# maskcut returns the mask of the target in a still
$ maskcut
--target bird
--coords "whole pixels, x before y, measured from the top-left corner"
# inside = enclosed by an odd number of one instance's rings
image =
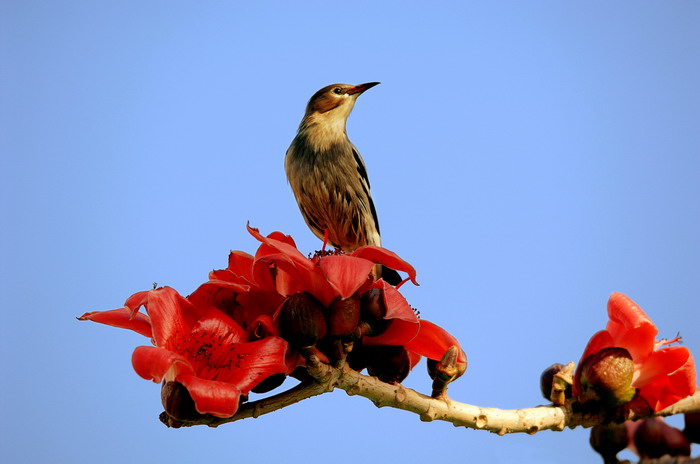
[[[349,140],[346,129],[346,122],[359,95],[378,84],[377,81],[358,85],[334,84],[321,88],[310,98],[297,132],[285,155],[285,169],[288,180],[303,217],[313,233],[323,241],[327,230],[329,243],[337,249],[350,253],[362,245],[381,245],[380,232],[376,210],[370,192],[370,185],[364,161],[355,145]]]
[[[369,245],[382,246],[377,212],[370,193],[370,184],[365,163],[358,150],[347,136],[346,123],[358,97],[367,90],[379,84],[379,82],[369,82],[360,85],[332,84],[319,89],[309,100],[298,130],[285,155],[285,169],[287,178],[306,224],[319,239],[328,241],[332,246],[345,252],[351,252],[362,246]],[[401,279],[395,271],[384,268],[382,275],[387,281]]]

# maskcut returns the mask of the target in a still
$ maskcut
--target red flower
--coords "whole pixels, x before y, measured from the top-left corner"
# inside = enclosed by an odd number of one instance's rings
[[[417,285],[415,269],[389,250],[374,246],[362,247],[349,254],[318,256],[307,258],[298,251],[293,238],[276,231],[264,238],[256,228],[248,227],[248,231],[262,243],[254,257],[241,251],[230,252],[228,268],[211,272],[208,280],[187,298],[201,304],[208,304],[218,307],[243,326],[249,326],[262,314],[271,316],[276,312],[284,298],[299,292],[309,292],[326,307],[337,297],[346,298],[366,290],[374,283],[370,273],[375,264],[382,264],[407,273],[411,281]]]
[[[180,382],[187,389],[199,413],[208,413],[220,417],[230,417],[237,411],[241,395],[247,395],[250,390],[270,375],[288,372],[288,367],[284,359],[289,345],[280,337],[272,336],[251,342],[246,330],[225,314],[214,307],[197,305],[182,297],[172,288],[164,287],[155,290],[136,293],[127,300],[124,308],[108,311],[87,313],[79,318],[133,330],[152,339],[155,346],[141,346],[136,348],[132,356],[132,363],[135,370],[141,377],[158,383],[163,380]],[[137,312],[140,306],[145,306],[148,315]]]
[[[386,312],[384,318],[391,321],[387,331],[378,337],[365,337],[364,343],[368,345],[405,345],[413,340],[411,352],[438,360],[451,344],[458,344],[455,339],[442,329],[429,323],[431,329],[421,331],[421,322],[398,290],[383,280],[374,281],[370,272],[377,263],[408,274],[408,279],[417,285],[415,269],[391,251],[375,246],[362,247],[349,254],[331,254],[307,258],[299,252],[292,237],[274,231],[265,238],[256,228],[248,227],[249,231],[261,244],[254,257],[243,252],[235,251],[230,254],[228,269],[211,272],[209,281],[201,286],[187,298],[192,301],[216,306],[242,325],[247,327],[255,324],[255,320],[262,314],[274,316],[285,297],[301,292],[311,293],[326,308],[337,298],[346,298],[363,293],[371,288],[383,289]]]
[[[416,284],[414,268],[389,250],[373,246],[362,247],[349,254],[321,253],[309,259],[298,251],[292,238],[277,231],[264,237],[256,229],[248,227],[249,232],[262,243],[254,256],[238,251],[230,252],[227,269],[210,272],[208,280],[185,299],[169,287],[134,294],[122,308],[110,311],[86,313],[81,318],[132,330],[151,338],[155,347],[137,347],[132,358],[133,367],[141,377],[159,382],[164,379],[182,384],[193,399],[198,412],[227,418],[236,412],[240,398],[269,376],[276,374],[289,374],[296,366],[305,364],[300,352],[301,346],[292,348],[280,335],[280,313],[287,299],[303,292],[312,295],[319,306],[316,313],[322,315],[314,320],[313,334],[323,337],[332,307],[350,327],[348,331],[334,337],[354,335],[358,326],[361,296],[372,290],[381,295],[381,312],[373,316],[374,323],[383,327],[373,335],[362,337],[365,345],[395,345],[404,346],[412,367],[423,355],[438,361],[450,346],[459,344],[450,334],[428,321],[420,321],[398,290],[382,280],[374,281],[372,270],[378,263],[406,273],[409,280]],[[466,363],[466,356],[461,351],[457,363]],[[146,307],[147,315],[138,312],[140,306]],[[309,321],[297,321],[303,329]],[[327,359],[323,352],[317,351],[321,359]],[[310,298],[302,298],[307,305]],[[358,316],[355,320],[347,314]]]
[[[349,254],[318,256],[307,258],[298,251],[292,238],[276,231],[264,238],[257,229],[248,227],[249,232],[262,243],[255,256],[254,270],[255,278],[259,281],[272,281],[279,294],[286,296],[303,291],[313,294],[323,305],[327,306],[337,297],[346,298],[367,289],[373,282],[370,273],[375,264],[381,264],[408,273],[410,280],[417,285],[415,269],[392,252],[383,248],[375,246],[361,247]]]
[[[348,254],[317,256],[310,259],[305,257],[298,251],[292,238],[278,232],[263,237],[256,229],[248,227],[249,232],[262,243],[256,254],[254,267],[259,265],[257,275],[264,275],[261,263],[268,263],[276,270],[274,279],[278,292],[286,296],[305,291],[315,296],[326,307],[336,298],[348,298],[355,294],[361,294],[372,288],[382,288],[386,310],[385,318],[391,322],[386,331],[377,337],[367,337],[362,341],[366,345],[403,345],[412,355],[412,366],[423,356],[439,361],[445,352],[452,344],[460,347],[459,363],[466,362],[466,357],[457,340],[443,329],[425,320],[419,320],[405,299],[396,288],[382,280],[374,281],[370,273],[376,263],[409,274],[407,279],[417,285],[415,269],[391,251],[375,246],[363,246]]]
[[[655,412],[665,408],[694,393],[696,389],[696,372],[693,358],[687,347],[661,347],[677,341],[679,339],[656,341],[657,329],[649,318],[631,299],[620,293],[612,293],[608,303],[609,321],[606,328],[593,336],[586,347],[577,368],[574,380],[573,395],[579,398],[582,394],[581,375],[582,367],[587,358],[604,349],[613,347],[622,348],[628,351],[634,364],[634,371],[632,385]]]

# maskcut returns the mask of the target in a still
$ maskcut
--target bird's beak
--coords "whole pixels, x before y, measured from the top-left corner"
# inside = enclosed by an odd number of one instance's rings
[[[368,82],[370,83],[366,83],[358,85],[347,90],[346,93],[350,95],[356,94],[360,94],[372,87],[376,86],[377,85],[381,83],[379,82]]]

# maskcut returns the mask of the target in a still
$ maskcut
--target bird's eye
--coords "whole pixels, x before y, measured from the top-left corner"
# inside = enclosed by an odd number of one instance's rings
[[[336,95],[340,95],[342,93],[342,89],[337,87],[333,89],[333,93],[338,94]]]

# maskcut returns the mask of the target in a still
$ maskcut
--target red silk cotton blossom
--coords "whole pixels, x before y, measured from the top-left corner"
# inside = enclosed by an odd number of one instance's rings
[[[629,298],[621,293],[612,293],[608,303],[609,320],[605,329],[593,335],[585,349],[577,368],[574,379],[573,392],[574,397],[581,397],[582,393],[581,373],[585,360],[606,348],[622,348],[628,351],[634,364],[634,371],[631,385],[655,412],[659,411],[694,393],[696,389],[696,372],[693,358],[687,347],[663,347],[680,339],[655,341],[658,329],[644,312]]]
[[[320,359],[328,361],[331,356],[322,348],[297,346],[283,337],[286,328],[280,326],[280,311],[288,299],[304,294],[303,302],[311,299],[319,304],[322,326],[318,346],[332,336],[332,307],[351,308],[356,300],[358,315],[349,333],[357,343],[368,347],[385,345],[400,347],[409,355],[411,367],[422,356],[437,360],[453,345],[460,346],[453,337],[435,324],[419,320],[398,289],[381,280],[375,281],[372,272],[377,263],[407,273],[410,281],[417,285],[415,269],[392,252],[377,246],[362,247],[349,254],[321,252],[309,259],[299,252],[292,238],[279,232],[274,232],[265,237],[256,229],[248,227],[249,232],[261,243],[254,257],[238,250],[230,252],[227,269],[211,271],[208,280],[187,297],[180,296],[174,289],[167,287],[136,293],[127,300],[124,307],[115,310],[89,312],[79,318],[135,331],[151,339],[153,346],[137,346],[132,357],[133,368],[141,377],[158,382],[177,382],[186,388],[198,413],[230,418],[237,411],[241,399],[264,380],[272,376],[289,375],[296,367],[305,365],[301,350],[313,349]],[[379,310],[365,331],[361,331],[360,301],[371,300]],[[460,348],[457,362],[466,366],[466,356]],[[329,334],[324,340],[327,325]]]
[[[251,389],[273,374],[285,373],[289,370],[285,357],[289,346],[281,337],[273,336],[253,340],[243,328],[227,315],[213,306],[194,304],[169,287],[136,293],[127,300],[124,308],[87,313],[79,318],[118,327],[130,329],[150,338],[155,346],[141,346],[136,348],[132,356],[132,365],[139,376],[155,382],[168,381],[179,382],[187,389],[199,413],[208,413],[220,417],[230,417],[236,412],[241,395],[247,395]],[[140,306],[145,306],[148,315],[138,312]]]

